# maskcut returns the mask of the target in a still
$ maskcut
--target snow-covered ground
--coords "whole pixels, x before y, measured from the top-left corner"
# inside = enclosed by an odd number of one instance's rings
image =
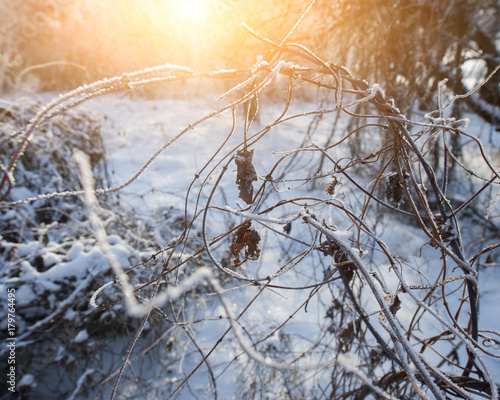
[[[227,399],[250,398],[320,398],[329,392],[334,357],[338,349],[337,338],[327,330],[339,317],[325,318],[328,312],[341,312],[339,308],[331,308],[335,301],[350,303],[347,297],[339,298],[338,282],[318,288],[306,287],[326,280],[331,270],[330,257],[317,251],[271,282],[277,288],[267,289],[241,281],[224,278],[211,266],[225,290],[221,295],[229,305],[234,316],[242,315],[236,323],[241,329],[243,339],[270,363],[289,364],[300,368],[280,371],[260,364],[244,352],[233,331],[224,334],[230,326],[227,314],[213,286],[194,286],[184,309],[176,309],[175,303],[163,306],[164,314],[180,323],[171,327],[173,333],[160,340],[149,353],[133,361],[131,369],[127,369],[119,387],[119,398],[166,398],[179,383],[189,376],[188,383],[180,388],[174,398],[212,398]],[[164,213],[186,214],[190,218],[203,210],[209,198],[212,208],[207,213],[207,238],[214,239],[245,219],[227,212],[227,207],[237,211],[245,206],[238,196],[235,163],[227,157],[243,140],[241,116],[234,132],[214,159],[212,159],[233,128],[230,110],[197,125],[198,120],[218,109],[221,105],[210,99],[133,99],[122,94],[113,94],[94,99],[78,106],[101,120],[111,186],[117,186],[134,176],[157,150],[191,124],[195,125],[157,156],[137,179],[119,191],[119,204],[154,228],[145,233],[164,245],[176,238]],[[252,222],[261,237],[261,256],[234,270],[247,277],[262,279],[277,272],[287,260],[299,257],[313,243],[314,233],[300,218],[291,224],[291,235],[298,241],[284,240],[283,225],[271,223],[295,216],[308,203],[318,218],[341,232],[349,229],[346,239],[357,239],[351,221],[335,207],[314,205],[314,198],[325,199],[331,198],[358,213],[365,199],[343,178],[332,196],[324,191],[332,179],[331,173],[313,182],[307,179],[312,168],[318,167],[318,153],[302,151],[292,160],[291,154],[275,169],[271,169],[287,152],[315,144],[322,146],[328,139],[336,114],[331,113],[319,119],[313,136],[307,137],[314,115],[301,116],[275,126],[250,148],[255,150],[253,164],[260,178],[253,186],[259,187],[270,172],[275,179],[281,174],[283,179],[271,191],[268,185],[259,212],[282,200],[303,199],[281,205],[264,214],[264,225]],[[376,213],[367,220],[395,257],[402,259],[404,276],[410,285],[425,285],[434,282],[441,267],[441,261],[418,227],[392,215]],[[102,263],[103,253],[96,250],[87,251],[85,243],[73,245],[64,261],[56,254],[47,254],[55,267],[41,273],[26,268],[17,295],[19,304],[36,302],[37,294],[30,290],[29,280],[41,279],[49,285],[61,274],[79,280],[107,272]],[[480,329],[500,331],[500,319],[496,316],[500,295],[497,289],[499,276],[498,267],[480,269]],[[366,247],[370,269],[379,273],[389,290],[397,290],[399,281],[384,256]],[[94,349],[95,357],[100,359],[124,354],[142,318],[133,318],[122,338],[102,351]],[[258,118],[250,128],[250,135],[272,124],[282,111],[283,103],[269,103],[262,106]],[[119,235],[107,239],[122,266],[129,266],[133,244],[123,242]],[[411,324],[418,305],[406,294],[401,293],[402,307],[397,316],[404,328]],[[103,399],[110,395],[114,379],[112,373],[120,366],[116,363],[109,368],[110,379],[97,373],[93,378]],[[473,120],[472,133],[491,141],[488,150],[494,156],[500,144],[478,120]],[[428,338],[443,329],[434,318],[424,318],[418,325],[419,335]],[[189,235],[193,247],[186,250],[186,258],[197,245],[203,246],[202,216],[198,216]],[[211,246],[215,257],[230,263],[228,252],[232,235]],[[316,110],[314,102],[292,102],[288,116]],[[465,251],[473,252],[468,246],[483,227],[464,226]],[[355,345],[340,360],[345,367],[359,368]],[[88,331],[70,332],[79,347],[96,341]],[[498,188],[490,205],[491,222],[498,226]],[[495,379],[500,384],[500,361],[485,357]],[[363,305],[368,313],[380,310],[372,297],[366,296]],[[332,157],[339,159],[350,149],[347,144],[335,148]],[[452,311],[463,294],[461,289],[448,298]],[[349,315],[343,321],[351,321],[356,313],[350,304],[341,311]],[[373,369],[371,379],[379,379],[385,370],[382,365]],[[160,338],[163,332],[146,329],[146,337]],[[207,361],[195,370],[196,364],[213,349]],[[426,350],[425,355],[433,363],[440,358]],[[332,164],[325,160],[322,172],[333,170]],[[371,177],[360,175],[358,180],[367,186]],[[340,120],[336,129],[340,133],[348,121]],[[462,365],[465,353],[462,345],[458,350]],[[222,173],[222,179],[211,197],[211,191]],[[94,372],[88,368],[81,376],[85,379]],[[85,398],[84,392],[75,392],[74,398]],[[445,286],[450,293],[458,283]],[[376,326],[378,314],[369,318]],[[193,187],[186,199],[187,190],[193,181]],[[90,390],[87,395],[92,399],[96,393]],[[192,267],[186,275],[197,273]],[[373,244],[366,236],[361,241]],[[143,349],[140,338],[136,348]],[[167,289],[160,285],[160,294]],[[441,349],[451,351],[445,344]]]

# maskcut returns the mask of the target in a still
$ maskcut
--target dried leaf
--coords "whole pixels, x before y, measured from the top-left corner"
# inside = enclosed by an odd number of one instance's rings
[[[354,340],[358,335],[360,331],[361,327],[361,319],[357,319],[354,321],[350,321],[344,328],[337,332],[337,336],[339,340],[339,344],[344,351],[349,351],[352,346]]]
[[[386,297],[386,301],[392,302],[391,303],[389,307],[390,312],[394,315],[401,309],[401,300],[400,300],[398,295],[395,295],[395,296],[391,293],[390,295]]]
[[[326,189],[326,193],[331,196],[333,196],[337,185],[339,182],[337,178],[335,177],[333,177],[332,181],[327,185]]]
[[[233,236],[232,243],[230,247],[230,252],[234,259],[233,267],[237,267],[247,260],[258,260],[261,251],[258,245],[261,239],[257,231],[252,226],[250,220],[246,220]],[[243,250],[245,248],[244,258],[240,261],[240,254]]]
[[[257,181],[257,175],[255,170],[252,164],[252,160],[254,152],[254,150],[249,151],[244,149],[239,151],[238,151],[235,158],[235,162],[237,167],[237,176],[236,183],[239,189],[239,197],[243,200],[248,204],[252,204],[253,196],[253,181]]]
[[[391,174],[387,177],[386,188],[386,197],[391,203],[397,207],[399,207],[403,201],[403,197],[405,192],[404,189],[404,185],[406,181],[409,176],[406,171],[403,171],[403,181],[401,181],[399,174],[395,172]]]

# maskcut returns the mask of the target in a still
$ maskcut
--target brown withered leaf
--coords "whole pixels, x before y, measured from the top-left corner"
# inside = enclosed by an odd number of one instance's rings
[[[389,308],[390,312],[394,315],[396,315],[397,311],[399,311],[401,308],[401,300],[400,300],[398,295],[396,295],[392,304]]]
[[[407,172],[403,170],[402,175],[402,181],[400,175],[396,172],[391,173],[387,176],[386,187],[386,196],[389,201],[395,206],[399,208],[403,201],[404,193],[405,195],[404,185],[409,176]]]
[[[242,263],[247,260],[256,260],[259,258],[261,251],[259,247],[259,243],[261,239],[257,231],[252,226],[250,220],[246,220],[238,230],[234,234],[230,248],[230,252],[234,259],[233,267],[236,268]],[[240,260],[240,254],[244,249],[245,251],[243,260]]]
[[[336,177],[332,177],[332,181],[327,185],[326,189],[326,193],[331,196],[333,196],[335,192],[335,189],[339,182],[337,178]]]
[[[361,319],[359,318],[354,321],[350,321],[347,326],[340,330],[337,334],[339,341],[340,348],[344,351],[349,351],[352,346],[354,340],[358,335],[360,331],[361,327]]]
[[[235,162],[237,167],[237,174],[236,183],[239,189],[239,197],[243,200],[248,204],[252,204],[253,196],[253,182],[258,180],[257,175],[252,163],[253,153],[254,155],[254,150],[247,151],[249,150],[241,149],[243,150],[238,151],[235,158]]]

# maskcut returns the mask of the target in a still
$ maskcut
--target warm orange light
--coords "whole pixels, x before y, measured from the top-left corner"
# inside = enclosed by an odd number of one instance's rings
[[[203,0],[183,0],[181,1],[176,1],[174,7],[175,12],[179,15],[180,18],[195,21],[200,21],[207,17],[207,2]]]
[[[245,68],[252,64],[258,55],[267,51],[258,49],[260,43],[239,25],[244,21],[260,33],[275,40],[285,30],[279,17],[288,14],[277,8],[275,0],[257,0],[253,1],[237,0],[89,0],[82,2],[71,2],[61,12],[60,22],[50,27],[55,30],[49,35],[39,35],[29,42],[29,53],[34,64],[65,60],[85,67],[87,71],[95,72],[94,77],[109,76],[166,63],[188,66],[200,72],[225,68]],[[272,24],[272,30],[266,30],[266,24]],[[53,37],[53,42],[46,40]]]

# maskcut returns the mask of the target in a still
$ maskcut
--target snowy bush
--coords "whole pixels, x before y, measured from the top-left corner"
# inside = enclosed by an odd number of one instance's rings
[[[100,353],[109,343],[118,341],[133,328],[135,320],[128,316],[121,305],[91,307],[89,301],[94,291],[114,279],[108,260],[98,244],[89,225],[83,202],[78,196],[51,197],[44,194],[73,191],[80,186],[77,164],[72,160],[75,151],[83,151],[88,155],[96,181],[101,185],[108,181],[106,159],[101,133],[101,122],[86,111],[79,110],[61,114],[44,124],[29,142],[11,177],[11,189],[4,200],[17,205],[3,210],[0,220],[1,234],[0,239],[1,289],[15,288],[17,297],[16,310],[16,324],[19,343],[17,350],[18,373],[23,379],[19,384],[19,391],[28,395],[56,398],[72,393],[78,386],[77,394],[83,393],[90,384],[94,371],[103,371],[113,359],[114,347]],[[108,233],[107,240],[111,250],[122,267],[128,269],[131,277],[140,281],[151,279],[158,264],[149,260],[160,244],[155,242],[154,228],[137,218],[114,198],[109,196],[102,200],[106,206],[98,211]],[[22,99],[1,108],[2,164],[18,150],[24,139],[21,130],[40,108],[41,104]],[[163,235],[180,230],[179,222],[182,218],[171,210],[163,216],[169,227],[162,230]],[[114,304],[122,293],[113,286],[102,291],[100,301]],[[2,307],[1,314],[2,327],[7,325],[7,309]],[[147,260],[150,270],[131,268]],[[18,200],[37,197],[37,201],[27,202]],[[104,360],[95,354],[108,355]],[[154,329],[159,329],[162,323],[156,323]],[[59,382],[56,390],[53,384]]]

